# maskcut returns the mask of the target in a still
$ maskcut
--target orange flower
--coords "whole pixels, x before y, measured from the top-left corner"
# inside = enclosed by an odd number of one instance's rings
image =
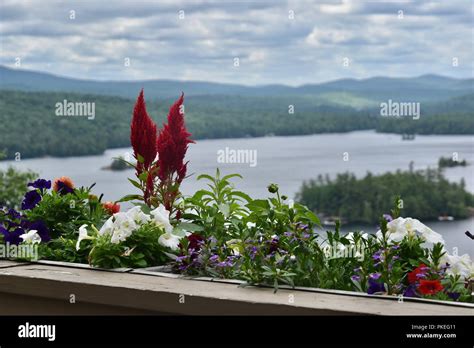
[[[53,190],[59,193],[63,194],[72,193],[74,190],[74,184],[70,178],[66,176],[62,176],[62,177],[55,179],[53,185]]]
[[[103,204],[103,208],[111,215],[112,215],[119,212],[120,210],[120,206],[118,203],[110,202],[112,201],[108,201],[104,203]]]

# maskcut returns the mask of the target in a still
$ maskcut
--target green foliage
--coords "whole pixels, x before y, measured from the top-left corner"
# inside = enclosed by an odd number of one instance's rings
[[[441,114],[429,115],[425,117],[422,115],[417,121],[407,117],[396,118],[394,117],[380,118],[376,124],[376,131],[384,133],[413,134],[462,134],[460,135],[474,134],[474,118],[471,110],[466,112],[454,112],[452,111]]]
[[[81,187],[75,189],[73,193],[63,195],[53,191],[44,195],[41,202],[31,210],[24,212],[28,221],[34,221],[41,220],[45,222],[50,231],[50,234],[53,239],[58,237],[77,240],[77,234],[80,226],[84,224],[100,224],[107,215],[98,198],[90,193],[92,187],[86,188]]]
[[[250,137],[273,135],[300,135],[373,129],[381,132],[431,134],[474,134],[474,124],[471,109],[463,107],[470,99],[463,99],[451,108],[439,108],[427,111],[430,115],[423,115],[419,120],[387,118],[377,117],[379,109],[362,110],[352,107],[344,106],[345,102],[340,103],[340,94],[332,95],[333,100],[315,98],[305,95],[259,96],[212,96],[186,97],[186,117],[187,127],[193,135],[193,139]],[[0,98],[0,149],[4,149],[8,158],[13,158],[15,152],[20,152],[23,159],[48,155],[61,157],[66,156],[101,154],[107,148],[126,147],[130,145],[129,136],[130,122],[134,100],[118,97],[60,92],[38,92],[2,91]],[[85,117],[55,117],[55,104],[64,100],[75,102],[96,102],[95,119],[89,120]],[[171,99],[158,99],[147,103],[147,110],[159,126],[163,123],[168,113],[168,106],[175,101]],[[294,114],[289,113],[289,105],[294,105]],[[443,111],[436,115],[437,110]]]
[[[17,209],[21,204],[25,191],[26,185],[30,182],[37,178],[37,174],[30,171],[22,172],[18,170],[13,167],[10,167],[5,170],[0,170],[0,207],[4,206]]]
[[[183,216],[183,218],[191,221],[194,225],[199,226],[201,233],[205,236],[213,236],[219,240],[223,240],[231,236],[236,234],[239,229],[239,225],[243,223],[242,218],[246,217],[248,213],[247,209],[242,205],[252,201],[248,195],[240,191],[235,190],[229,180],[236,177],[241,178],[239,174],[232,174],[221,177],[218,168],[215,177],[208,175],[201,175],[196,179],[200,180],[204,179],[208,181],[209,190],[199,190],[191,197],[185,199],[184,204],[187,211]]]
[[[474,205],[474,196],[465,190],[463,184],[449,183],[439,170],[429,169],[425,171],[388,173],[376,176],[369,173],[363,178],[357,179],[354,174],[348,173],[340,174],[333,180],[320,176],[315,180],[305,182],[297,195],[297,199],[314,211],[321,213],[342,217],[350,223],[363,223],[372,224],[378,222],[379,212],[389,212],[393,201],[397,196],[401,196],[403,200],[402,214],[406,216],[414,216],[422,220],[432,220],[441,215],[450,215],[457,218],[467,218],[469,207]]]

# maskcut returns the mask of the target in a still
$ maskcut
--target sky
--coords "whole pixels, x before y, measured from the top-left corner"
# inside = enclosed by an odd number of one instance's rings
[[[386,1],[364,0],[280,1],[250,0],[228,1],[173,0],[153,1],[149,0],[67,1],[43,0],[0,0],[0,65],[53,73],[59,75],[85,79],[114,80],[170,79],[210,81],[251,85],[274,84],[300,85],[344,78],[368,78],[374,76],[406,77],[433,74],[464,78],[472,77],[473,66],[473,0],[394,0]]]

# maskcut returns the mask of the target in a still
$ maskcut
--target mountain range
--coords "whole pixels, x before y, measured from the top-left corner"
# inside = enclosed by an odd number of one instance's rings
[[[418,77],[406,78],[376,77],[365,79],[343,79],[317,84],[308,84],[295,87],[276,84],[271,85],[253,86],[196,81],[162,80],[122,81],[100,81],[62,77],[48,73],[17,69],[0,66],[0,89],[4,90],[69,92],[118,96],[128,98],[136,98],[139,90],[144,87],[147,98],[153,99],[174,98],[184,91],[186,96],[223,95],[250,97],[275,96],[297,96],[305,99],[312,98],[312,104],[341,105],[353,107],[359,109],[378,105],[383,101],[390,99],[404,101],[429,102],[435,102],[452,98],[473,94],[474,78],[460,79],[435,75],[423,75]]]

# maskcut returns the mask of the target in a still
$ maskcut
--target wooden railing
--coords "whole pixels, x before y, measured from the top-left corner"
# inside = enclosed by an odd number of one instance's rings
[[[51,263],[20,263],[8,261],[0,261],[0,315],[89,314],[175,314],[198,315],[403,315],[474,315],[474,305],[424,300],[415,301],[386,296],[372,296],[350,292],[301,288],[295,289],[283,288],[274,293],[273,289],[263,287],[243,286],[236,281],[219,281],[208,278],[186,279],[176,275],[157,272],[153,270],[138,270],[124,269],[111,271],[90,269],[87,265],[82,266]]]

